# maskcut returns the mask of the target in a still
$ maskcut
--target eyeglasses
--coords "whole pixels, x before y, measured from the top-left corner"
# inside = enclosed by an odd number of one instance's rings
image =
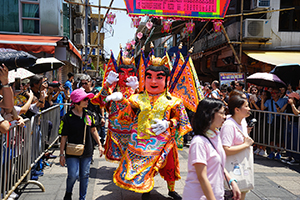
[[[87,82],[83,82],[83,83],[80,84],[82,85],[87,85],[88,83]]]
[[[219,110],[218,113],[222,115],[226,115],[226,111],[220,112]]]
[[[84,101],[88,101],[90,99],[87,97],[82,100]]]

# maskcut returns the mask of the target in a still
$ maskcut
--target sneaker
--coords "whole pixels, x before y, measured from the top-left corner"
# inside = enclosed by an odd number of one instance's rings
[[[256,155],[258,155],[260,151],[260,149],[258,147],[253,153]]]
[[[169,191],[168,195],[170,196],[175,200],[182,200],[182,197],[175,191]]]
[[[258,155],[263,156],[267,156],[266,150],[261,149],[258,154]]]
[[[269,159],[274,159],[275,158],[275,154],[276,153],[272,152],[266,157]]]
[[[284,163],[291,162],[289,161],[294,160],[290,157],[286,158],[288,159],[281,159],[281,162]]]
[[[281,154],[278,152],[274,158],[276,160],[281,160]]]
[[[287,162],[287,164],[292,165],[299,165],[299,162],[295,161],[297,160],[292,159],[292,160]]]

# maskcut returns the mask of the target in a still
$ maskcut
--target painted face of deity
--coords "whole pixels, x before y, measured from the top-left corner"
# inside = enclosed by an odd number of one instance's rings
[[[159,94],[163,92],[164,92],[166,84],[166,76],[164,72],[162,71],[152,71],[150,70],[146,72],[145,79],[145,87],[148,93],[151,94]]]
[[[120,68],[119,77],[119,83],[118,81],[119,86],[123,86],[126,87],[127,79],[127,78],[131,76],[135,76],[135,73],[133,68]]]

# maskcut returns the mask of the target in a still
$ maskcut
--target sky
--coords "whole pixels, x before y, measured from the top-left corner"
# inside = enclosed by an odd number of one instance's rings
[[[109,33],[105,33],[104,48],[105,51],[109,53],[109,57],[110,55],[110,50],[112,50],[115,57],[118,55],[120,49],[119,46],[121,42],[122,47],[125,47],[126,43],[134,39],[136,28],[132,27],[131,26],[131,18],[128,16],[126,11],[112,10],[108,11],[116,14],[115,22],[112,26],[114,33],[112,37]],[[112,7],[121,8],[126,8],[125,4],[123,0],[114,0]],[[111,1],[112,0],[101,0],[101,2],[102,6],[106,6],[108,7]],[[99,1],[100,0],[89,0],[90,4],[94,5],[98,5]],[[96,14],[98,13],[98,8],[93,8],[93,13]],[[101,14],[105,14],[107,10],[108,9],[101,9]],[[106,25],[106,27],[110,27],[108,26]],[[106,55],[107,57],[107,53],[105,53]]]

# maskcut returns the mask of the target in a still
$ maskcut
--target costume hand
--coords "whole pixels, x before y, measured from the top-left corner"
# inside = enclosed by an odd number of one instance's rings
[[[123,99],[123,96],[121,92],[115,92],[110,95],[106,97],[106,101],[108,102],[109,101],[119,101]]]
[[[113,84],[113,83],[118,81],[119,80],[118,75],[119,77],[119,74],[113,71],[110,71],[107,77],[107,81],[110,85]]]
[[[156,124],[152,124],[151,127],[153,132],[157,135],[158,135],[166,131],[169,126],[168,121],[164,120],[154,119],[155,123]]]
[[[136,90],[139,86],[138,78],[135,76],[131,76],[126,79],[127,81],[126,85],[130,87],[134,90]]]

